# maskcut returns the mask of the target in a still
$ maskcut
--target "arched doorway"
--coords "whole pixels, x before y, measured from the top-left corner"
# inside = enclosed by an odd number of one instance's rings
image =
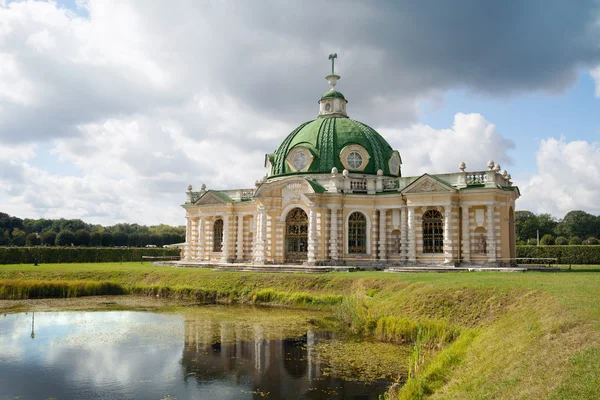
[[[443,227],[442,214],[436,210],[429,210],[424,213],[422,218],[423,222],[423,253],[443,253]]]
[[[286,218],[285,249],[286,249],[285,258],[286,262],[291,263],[297,263],[307,260],[308,250],[308,217],[305,211],[300,208],[295,208],[289,212]]]

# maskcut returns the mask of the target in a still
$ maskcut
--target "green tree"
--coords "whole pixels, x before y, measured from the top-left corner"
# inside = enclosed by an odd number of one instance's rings
[[[113,234],[113,245],[116,246],[126,246],[128,243],[128,238],[127,234],[121,231],[119,231]]]
[[[29,246],[36,246],[41,244],[41,236],[37,233],[30,233],[26,235],[26,245]]]
[[[540,245],[554,245],[554,243],[555,241],[553,236],[549,234],[545,234],[540,240]]]
[[[135,232],[128,235],[128,246],[133,247],[140,247],[141,245],[141,237],[139,233]]]
[[[538,224],[535,214],[529,211],[515,211],[515,220],[516,234],[518,239],[525,240],[528,238],[536,237],[537,234]]]
[[[111,233],[107,232],[102,232],[102,246],[108,247],[113,245],[113,237]]]
[[[89,232],[86,231],[86,230],[80,229],[74,233],[75,241],[74,239],[74,244],[77,246],[89,246],[91,237]]]
[[[92,232],[90,235],[90,242],[89,240],[90,246],[96,247],[98,247],[102,246],[102,233],[100,232]]]
[[[26,234],[23,230],[18,228],[14,228],[11,233],[12,239],[12,244],[16,246],[24,246],[26,243]]]
[[[580,245],[582,244],[582,240],[579,237],[575,236],[569,240],[569,245]]]
[[[558,245],[568,245],[569,243],[568,239],[567,238],[563,236],[560,236],[555,239],[555,244]]]
[[[57,234],[56,239],[56,245],[59,246],[71,246],[75,241],[75,236],[73,232],[65,229],[66,230],[62,230]]]
[[[57,236],[56,232],[52,231],[47,231],[41,234],[41,241],[43,245],[48,246],[54,246],[56,242],[56,236]]]
[[[576,236],[580,238],[582,237],[597,236],[599,224],[598,223],[598,218],[591,214],[580,210],[568,212],[562,220],[557,224],[555,231],[558,235],[562,236],[571,237]]]
[[[558,223],[556,219],[550,214],[536,214],[537,227],[540,237],[552,233],[556,227]]]
[[[12,243],[11,240],[10,235],[8,230],[0,229],[0,246],[8,246]]]

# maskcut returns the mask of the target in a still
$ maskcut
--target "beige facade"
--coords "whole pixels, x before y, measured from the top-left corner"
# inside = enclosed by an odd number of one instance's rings
[[[339,174],[291,176],[260,181],[256,189],[188,192],[188,201],[185,205],[187,222],[185,261],[273,263],[287,263],[366,265],[394,264],[507,265],[515,258],[514,208],[520,191],[491,162],[489,170],[472,173],[462,172],[432,176],[426,174],[419,177],[392,177]],[[296,209],[303,210],[298,220],[302,228],[299,233],[290,232],[291,223],[287,217]],[[357,226],[349,219],[357,214],[360,220]]]

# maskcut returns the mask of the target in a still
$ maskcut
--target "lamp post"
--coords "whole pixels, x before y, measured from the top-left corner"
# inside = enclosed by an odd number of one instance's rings
[[[36,233],[36,248],[34,260],[34,266],[38,266],[39,252],[39,248],[41,237],[39,233],[37,231]]]

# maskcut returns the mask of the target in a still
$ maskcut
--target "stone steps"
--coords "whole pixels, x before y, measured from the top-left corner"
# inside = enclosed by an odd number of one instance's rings
[[[334,271],[345,272],[352,272],[358,269],[351,267],[341,267],[319,266],[291,265],[220,265],[215,267],[214,270],[219,271],[232,271],[255,272],[280,273],[325,273]]]

